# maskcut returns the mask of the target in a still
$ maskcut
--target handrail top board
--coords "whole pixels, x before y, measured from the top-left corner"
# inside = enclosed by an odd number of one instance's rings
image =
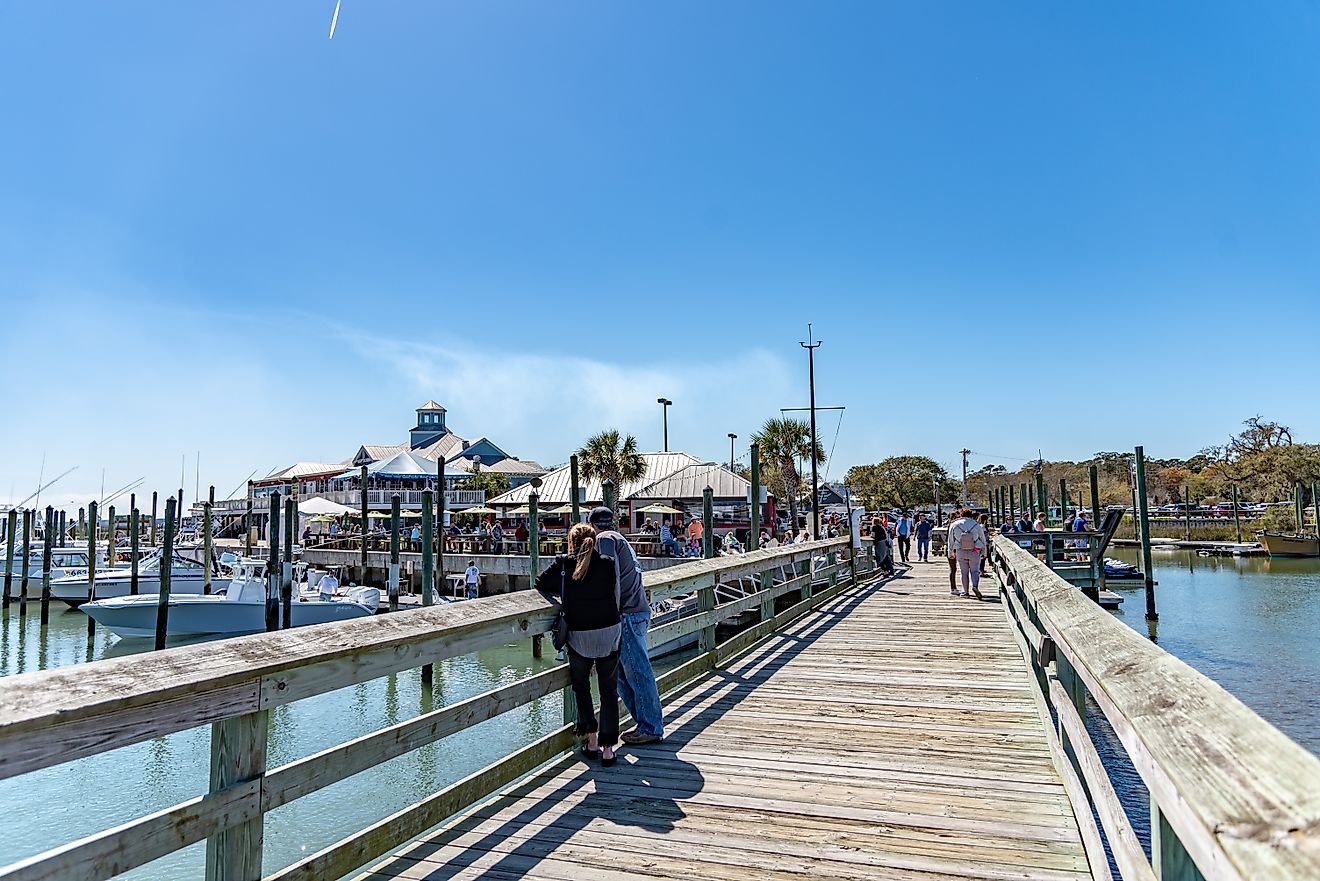
[[[1059,654],[1067,658],[1111,723],[1133,763],[1184,846],[1209,880],[1230,879],[1283,881],[1320,878],[1320,761],[1218,684],[1114,618],[1008,537],[996,538],[996,549],[1004,556]]]
[[[488,635],[507,640],[548,630],[555,607],[535,591],[523,591],[467,601],[302,628],[230,638],[0,678],[0,755],[10,740],[54,724],[63,724],[175,702],[214,703],[195,724],[219,718],[259,708],[263,681],[307,666],[337,663],[361,666],[364,656],[390,656],[422,641],[465,648],[462,640]],[[739,574],[846,545],[846,537],[730,556],[699,560],[644,574],[644,584],[653,591],[725,574]],[[8,775],[0,761],[0,779]],[[170,730],[192,726],[180,724]]]

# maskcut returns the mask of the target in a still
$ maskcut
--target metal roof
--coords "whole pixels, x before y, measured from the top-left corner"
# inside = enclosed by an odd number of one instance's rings
[[[447,412],[445,407],[444,407],[432,399],[415,409],[418,411],[436,411]]]
[[[538,476],[546,473],[546,469],[538,463],[530,460],[524,460],[509,458],[488,465],[483,463],[481,467],[481,472],[489,472],[520,475],[531,475]],[[464,462],[471,461],[464,458]]]
[[[273,472],[258,480],[253,482],[257,484],[273,481],[289,480],[306,477],[331,474],[337,474],[350,465],[350,462],[331,463],[299,462],[285,468]]]
[[[391,457],[373,462],[367,466],[368,475],[383,478],[435,478],[438,472],[436,462],[407,451],[400,451]],[[358,476],[358,470],[351,469],[342,473],[339,477],[348,478]]]
[[[747,499],[751,488],[750,482],[729,470],[727,466],[715,462],[690,465],[642,488],[632,494],[631,498],[635,500],[653,500],[676,499],[698,500],[702,498],[706,487],[710,485],[715,499]]]
[[[643,480],[625,483],[616,489],[619,501],[625,501],[633,497],[638,490],[690,466],[703,464],[698,459],[684,452],[653,452],[641,454],[647,466]],[[571,480],[570,466],[566,465],[542,475],[542,485],[538,491],[541,505],[558,505],[570,502]],[[526,503],[533,489],[528,482],[486,502],[491,506],[516,506]],[[599,480],[583,480],[581,486],[585,496],[584,502],[599,502],[604,500]]]

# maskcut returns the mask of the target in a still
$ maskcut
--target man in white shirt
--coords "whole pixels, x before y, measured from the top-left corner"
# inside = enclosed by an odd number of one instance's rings
[[[476,599],[478,595],[478,588],[480,571],[476,565],[474,560],[469,560],[467,568],[465,571],[466,591],[466,599]]]
[[[983,598],[979,588],[981,560],[986,551],[988,542],[985,530],[970,510],[962,510],[956,520],[951,522],[948,528],[947,552],[951,561],[955,561],[960,574],[962,588],[961,595],[965,597],[973,593],[979,599]],[[951,584],[951,591],[955,597],[958,593],[956,585]]]
[[[333,599],[333,595],[339,586],[338,578],[331,572],[326,572],[319,581],[318,588],[319,600],[323,602],[328,602]]]

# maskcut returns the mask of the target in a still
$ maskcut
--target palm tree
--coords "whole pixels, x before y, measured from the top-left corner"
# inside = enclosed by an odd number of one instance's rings
[[[633,435],[623,436],[618,430],[610,429],[592,436],[577,450],[580,472],[585,479],[609,480],[613,481],[616,493],[614,503],[617,512],[620,489],[624,483],[640,481],[646,475],[647,465],[644,457],[638,451],[638,442]]]
[[[797,462],[805,459],[808,466],[813,455],[817,466],[825,464],[826,456],[823,446],[818,442],[812,448],[810,425],[804,420],[786,417],[768,419],[752,437],[753,442],[758,443],[761,458],[782,485],[788,498],[792,528],[796,531],[798,520],[798,498],[802,481]]]

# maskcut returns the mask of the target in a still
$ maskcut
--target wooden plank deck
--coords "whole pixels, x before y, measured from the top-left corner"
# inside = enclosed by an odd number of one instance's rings
[[[667,742],[622,751],[619,765],[605,770],[568,757],[511,786],[365,873],[359,879],[493,879],[732,881],[802,881],[805,877],[893,881],[972,879],[1072,881],[1091,877],[1071,803],[1053,763],[1026,667],[998,603],[951,598],[944,561],[919,565],[886,585],[857,587],[667,701]]]

